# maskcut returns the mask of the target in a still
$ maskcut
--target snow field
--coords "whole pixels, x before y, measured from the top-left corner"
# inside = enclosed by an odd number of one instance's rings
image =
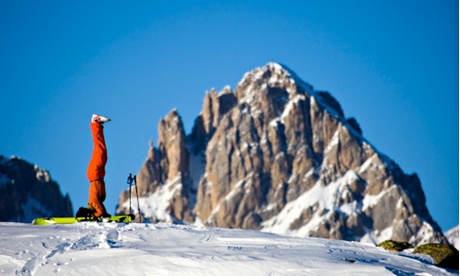
[[[431,258],[423,255],[413,255],[409,252],[391,253],[369,244],[314,238],[302,238],[283,236],[258,231],[226,229],[164,224],[127,224],[85,222],[71,225],[37,226],[18,223],[0,223],[0,274],[5,275],[237,275],[339,275],[408,275],[459,275],[433,265]]]

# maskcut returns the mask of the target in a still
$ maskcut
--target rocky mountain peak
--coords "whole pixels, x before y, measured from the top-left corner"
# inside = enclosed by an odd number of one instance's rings
[[[287,92],[290,97],[291,98],[300,93],[307,92],[308,96],[313,93],[313,87],[302,80],[291,70],[286,66],[273,62],[271,62],[261,68],[257,68],[245,74],[241,81],[238,84],[237,92],[236,93],[239,103],[245,100],[250,101],[254,95],[254,90],[249,88],[256,86],[265,86],[274,88],[278,88]]]
[[[298,81],[297,76],[288,69],[277,63],[270,62],[265,66],[254,70],[245,74],[243,78],[238,84],[235,93],[238,104],[248,104],[252,109],[253,113],[267,111],[265,115],[272,117],[278,116],[282,113],[284,105],[291,99],[304,94],[313,92],[312,87],[304,82]]]
[[[44,170],[39,167],[17,157],[6,158],[0,155],[0,221],[30,222],[37,217],[66,216],[73,216],[72,204],[69,195],[62,195],[58,183],[52,179],[49,171]]]
[[[417,244],[432,241],[446,241],[439,227],[431,217],[425,205],[425,198],[420,181],[416,175],[406,175],[396,163],[373,147],[362,135],[362,131],[356,119],[345,117],[345,113],[337,100],[328,92],[315,90],[286,66],[275,63],[268,64],[245,74],[233,93],[229,86],[218,92],[214,89],[204,95],[202,111],[196,119],[191,133],[186,135],[178,112],[173,111],[160,121],[158,148],[151,147],[146,162],[139,172],[139,185],[143,187],[142,202],[143,216],[154,220],[177,221],[220,227],[255,229],[277,233],[371,242],[376,243],[385,239],[405,240]],[[126,206],[126,197],[121,197],[119,212]]]

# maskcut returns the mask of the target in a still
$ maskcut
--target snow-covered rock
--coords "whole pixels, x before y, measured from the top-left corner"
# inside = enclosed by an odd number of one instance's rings
[[[51,178],[50,174],[47,170],[40,169],[38,165],[34,165],[17,157],[6,158],[0,155],[0,221],[25,222],[31,222],[34,218],[44,216],[73,216],[72,204],[69,195],[63,195],[60,190],[59,184]]]

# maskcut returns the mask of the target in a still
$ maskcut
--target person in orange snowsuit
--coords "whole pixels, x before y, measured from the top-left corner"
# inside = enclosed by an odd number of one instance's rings
[[[103,203],[106,197],[106,192],[104,179],[105,173],[105,166],[108,160],[107,151],[103,130],[103,124],[110,121],[110,119],[106,117],[93,114],[90,125],[93,143],[93,149],[91,159],[88,166],[87,173],[87,177],[90,182],[89,191],[89,196],[88,209],[94,210],[93,217],[110,217]]]

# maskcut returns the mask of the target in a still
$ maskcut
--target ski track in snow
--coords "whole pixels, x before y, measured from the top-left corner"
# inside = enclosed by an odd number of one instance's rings
[[[84,222],[70,225],[36,226],[18,223],[0,223],[0,274],[5,275],[237,275],[419,275],[458,275],[458,271],[449,271],[431,264],[431,258],[423,255],[414,255],[409,252],[391,253],[369,244],[313,238],[301,238],[277,235],[258,231],[214,228],[164,224],[128,224]]]

